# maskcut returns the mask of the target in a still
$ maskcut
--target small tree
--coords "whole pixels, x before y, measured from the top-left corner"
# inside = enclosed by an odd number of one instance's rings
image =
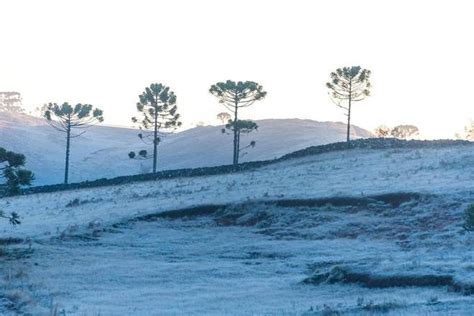
[[[401,139],[407,139],[415,136],[419,134],[419,128],[413,125],[398,125],[392,129],[391,134],[393,137]]]
[[[233,134],[235,129],[239,130],[237,135],[238,139],[237,143],[239,144],[237,155],[238,155],[239,159],[248,153],[242,151],[246,149],[255,147],[256,141],[252,140],[249,144],[243,147],[240,147],[240,136],[243,134],[248,134],[258,129],[258,125],[254,122],[249,120],[239,120],[235,123],[231,120],[224,126],[226,127],[222,129],[222,133],[229,134],[229,132]]]
[[[221,124],[225,124],[229,122],[230,119],[231,121],[231,115],[229,113],[225,112],[220,112],[222,113],[217,114],[217,119],[218,119],[223,123]]]
[[[474,231],[474,204],[472,204],[465,210],[464,215],[464,224],[463,226],[465,230],[470,231]]]
[[[470,125],[466,126],[465,130],[466,134],[466,139],[471,141],[474,140],[474,121],[471,120]]]
[[[155,83],[145,88],[145,90],[139,97],[139,101],[136,106],[138,111],[144,116],[140,120],[133,116],[132,122],[139,124],[139,127],[142,132],[138,134],[139,138],[146,143],[153,145],[153,173],[157,172],[157,147],[161,139],[161,137],[173,131],[182,124],[179,120],[180,116],[177,112],[176,96],[170,88],[160,83]],[[129,153],[129,158],[135,158],[139,156],[142,158],[148,158],[147,151],[140,151],[138,156],[133,152]]]
[[[21,113],[25,111],[22,107],[22,98],[20,93],[18,92],[10,91],[12,92],[0,92],[0,110],[5,110],[11,112]]]
[[[0,177],[3,181],[3,184],[0,184],[0,187],[5,195],[13,195],[18,194],[21,186],[30,185],[34,178],[34,176],[32,172],[23,168],[25,164],[26,159],[24,155],[18,153],[12,152],[0,147],[0,170],[1,172]]]
[[[32,172],[23,168],[26,160],[23,154],[12,152],[0,147],[0,169],[2,172],[0,175],[4,183],[0,185],[3,195],[13,195],[18,194],[21,186],[30,185],[34,178],[34,176]],[[7,215],[4,211],[0,210],[0,218],[7,219],[9,220],[10,224],[15,225],[20,224],[20,218],[16,212],[12,212]]]
[[[330,90],[330,96],[332,101],[339,107],[346,111],[345,115],[347,116],[347,142],[350,142],[350,128],[351,120],[352,102],[362,101],[368,96],[370,95],[370,91],[371,85],[369,81],[370,75],[371,74],[370,70],[364,69],[358,66],[339,68],[330,74],[331,81],[326,83],[327,88]],[[343,104],[347,102],[347,106]]]
[[[263,87],[257,83],[252,81],[238,82],[228,80],[225,82],[219,82],[211,86],[209,92],[213,95],[218,98],[219,102],[227,109],[233,113],[233,117],[232,122],[238,122],[233,124],[231,130],[233,134],[233,164],[237,165],[239,161],[240,143],[239,145],[241,129],[243,127],[242,123],[239,123],[239,109],[251,106],[255,101],[262,100],[267,94],[263,89]]]
[[[130,159],[140,159],[138,158],[144,159],[148,158],[148,152],[145,150],[140,150],[139,152],[138,150],[138,155],[133,151],[129,152],[128,156],[129,156]]]
[[[390,136],[391,130],[390,128],[384,125],[379,125],[374,131],[375,135],[380,138],[384,138]]]
[[[469,125],[466,126],[463,133],[456,133],[455,136],[456,138],[466,140],[474,141],[474,120],[471,120]]]
[[[3,212],[5,211],[0,210],[0,218],[7,219],[9,220],[9,223],[15,226],[16,225],[21,224],[20,218],[18,214],[15,212],[11,212],[11,213],[7,215]]]
[[[98,123],[103,121],[103,111],[96,108],[94,109],[92,105],[88,104],[81,104],[79,103],[73,106],[66,102],[60,105],[53,103],[46,104],[43,108],[43,115],[51,126],[57,130],[66,134],[66,153],[65,164],[64,183],[68,184],[69,169],[70,147],[71,138],[75,138],[83,135],[86,131],[86,129]],[[76,133],[75,130],[79,130]]]

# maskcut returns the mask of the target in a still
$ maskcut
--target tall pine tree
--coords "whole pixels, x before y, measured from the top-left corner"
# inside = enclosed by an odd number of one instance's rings
[[[229,80],[225,82],[219,82],[211,86],[209,92],[216,97],[223,106],[233,114],[233,119],[229,123],[227,128],[231,130],[233,135],[233,164],[235,165],[239,164],[240,141],[240,136],[243,127],[248,127],[248,121],[239,121],[239,110],[253,105],[256,101],[261,100],[266,96],[267,92],[265,92],[262,86],[255,82],[250,81],[240,82],[242,81],[236,82]],[[249,131],[257,129],[255,127]]]
[[[96,108],[94,109],[92,105],[88,104],[81,104],[79,103],[73,106],[66,102],[60,105],[55,103],[46,104],[43,108],[43,115],[51,126],[57,130],[66,134],[66,155],[65,162],[64,183],[68,184],[69,174],[70,147],[71,139],[83,135],[86,131],[86,129],[98,123],[103,121],[103,111]]]
[[[153,173],[157,172],[157,147],[160,142],[162,137],[170,133],[180,126],[181,126],[180,117],[177,106],[177,98],[173,91],[168,87],[160,83],[154,83],[147,87],[144,92],[139,96],[139,101],[136,106],[137,110],[142,114],[142,119],[132,117],[132,122],[137,123],[142,132],[138,134],[139,138],[148,144],[153,144]],[[148,157],[147,152],[143,150],[137,155],[143,158]],[[130,152],[128,157],[133,158],[138,157],[134,152]]]
[[[370,95],[370,91],[371,85],[369,80],[371,74],[370,70],[364,69],[358,66],[339,68],[330,74],[331,81],[325,84],[330,91],[330,97],[336,105],[346,111],[345,115],[347,116],[347,142],[350,142],[350,136],[352,105],[353,102],[361,101]]]

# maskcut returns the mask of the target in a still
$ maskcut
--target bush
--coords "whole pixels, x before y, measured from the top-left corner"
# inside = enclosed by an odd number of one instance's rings
[[[464,217],[464,224],[463,226],[465,230],[472,232],[474,231],[474,204],[472,204],[465,210]]]
[[[25,164],[26,159],[24,155],[18,153],[12,152],[0,147],[0,190],[0,194],[5,195],[14,195],[20,193],[20,187],[23,186],[30,185],[34,177],[32,172],[23,168]]]
[[[5,214],[1,209],[0,212],[0,218],[3,218],[9,220],[10,224],[14,225],[14,226],[19,224],[21,223],[19,215],[15,212],[13,212],[10,214]]]

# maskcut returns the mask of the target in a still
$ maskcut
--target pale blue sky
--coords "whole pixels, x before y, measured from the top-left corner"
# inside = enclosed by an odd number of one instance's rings
[[[469,97],[474,83],[474,51],[471,32],[474,28],[473,7],[469,1],[302,1],[246,1],[207,0],[195,1],[97,1],[5,0],[0,3],[2,44],[0,51],[0,90],[15,90],[23,93],[25,107],[32,109],[46,102],[88,102],[104,109],[107,125],[131,125],[130,117],[134,115],[137,98],[145,86],[153,82],[161,82],[170,86],[178,96],[178,104],[186,127],[201,121],[216,124],[215,115],[223,109],[208,92],[210,84],[227,79],[258,81],[269,91],[267,99],[244,111],[245,118],[305,118],[319,120],[341,121],[345,119],[342,112],[329,101],[325,84],[331,71],[340,66],[360,65],[372,70],[373,97],[355,105],[353,123],[371,130],[379,124],[413,123],[419,126],[426,138],[451,137],[474,117],[473,100]]]

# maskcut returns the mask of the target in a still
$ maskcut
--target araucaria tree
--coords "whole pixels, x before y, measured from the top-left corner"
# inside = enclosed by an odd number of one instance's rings
[[[142,132],[138,134],[139,138],[146,143],[153,145],[153,173],[157,172],[157,148],[162,136],[170,133],[182,125],[179,120],[180,116],[177,111],[177,98],[173,91],[168,87],[160,83],[155,83],[145,88],[145,90],[139,97],[139,101],[136,106],[138,111],[142,114],[142,119],[132,117],[132,122],[139,124],[139,127]],[[143,150],[139,152],[139,156],[143,158],[148,157],[146,151]],[[138,157],[134,152],[130,152],[128,157],[133,158]]]
[[[222,113],[217,114],[217,119],[218,119],[224,124],[228,123],[231,118],[231,115],[229,113],[225,112],[220,112]]]
[[[9,151],[0,147],[0,189],[0,196],[8,196],[18,194],[21,186],[30,185],[34,178],[33,173],[30,171],[23,168],[25,161],[25,155]],[[7,214],[2,210],[0,210],[0,218],[6,219],[13,225],[20,224],[20,218],[16,212],[12,212]]]
[[[238,130],[237,137],[238,149],[237,156],[238,159],[248,153],[242,151],[246,149],[255,147],[256,141],[252,140],[250,143],[243,147],[240,147],[240,135],[244,134],[248,134],[253,131],[258,129],[258,125],[254,122],[250,120],[238,120],[235,124],[233,120],[229,120],[229,123],[224,126],[226,127],[222,129],[222,133],[226,134],[231,133],[233,134],[236,129]]]
[[[474,141],[474,120],[471,120],[469,125],[466,126],[463,133],[456,133],[456,138],[461,139],[472,141]]]
[[[1,191],[2,195],[13,195],[18,193],[21,186],[30,185],[34,177],[32,172],[28,170],[23,168],[26,159],[24,155],[18,153],[12,152],[0,147],[0,179],[2,179],[0,186]]]
[[[94,109],[92,105],[88,104],[81,104],[79,103],[73,106],[66,102],[60,105],[55,103],[46,104],[43,109],[43,115],[51,126],[57,130],[66,134],[66,153],[65,164],[64,183],[68,184],[69,169],[70,147],[71,139],[83,135],[86,131],[86,129],[98,123],[103,121],[103,111],[96,108]]]
[[[345,115],[347,116],[347,141],[350,142],[350,129],[351,119],[352,103],[363,100],[370,95],[370,91],[371,85],[369,80],[371,72],[367,69],[363,69],[359,66],[348,67],[340,68],[330,74],[331,80],[325,84],[330,91],[330,96],[332,101],[339,107],[346,111]]]
[[[399,125],[394,127],[391,131],[391,135],[396,138],[403,139],[408,139],[415,136],[419,134],[419,128],[413,125]]]
[[[248,121],[239,121],[239,109],[251,106],[256,101],[263,99],[268,94],[264,91],[262,86],[255,82],[250,81],[238,82],[228,80],[225,82],[219,82],[211,86],[210,93],[218,98],[219,102],[220,103],[233,114],[233,119],[229,121],[226,128],[232,132],[233,136],[233,164],[237,165],[239,160],[240,144],[240,136],[244,129],[246,133],[256,129],[256,127],[248,129],[249,125]]]
[[[4,211],[0,210],[0,218],[7,219],[8,219],[9,223],[15,226],[16,225],[21,224],[20,218],[18,214],[16,212],[12,212],[9,214],[5,214]]]

